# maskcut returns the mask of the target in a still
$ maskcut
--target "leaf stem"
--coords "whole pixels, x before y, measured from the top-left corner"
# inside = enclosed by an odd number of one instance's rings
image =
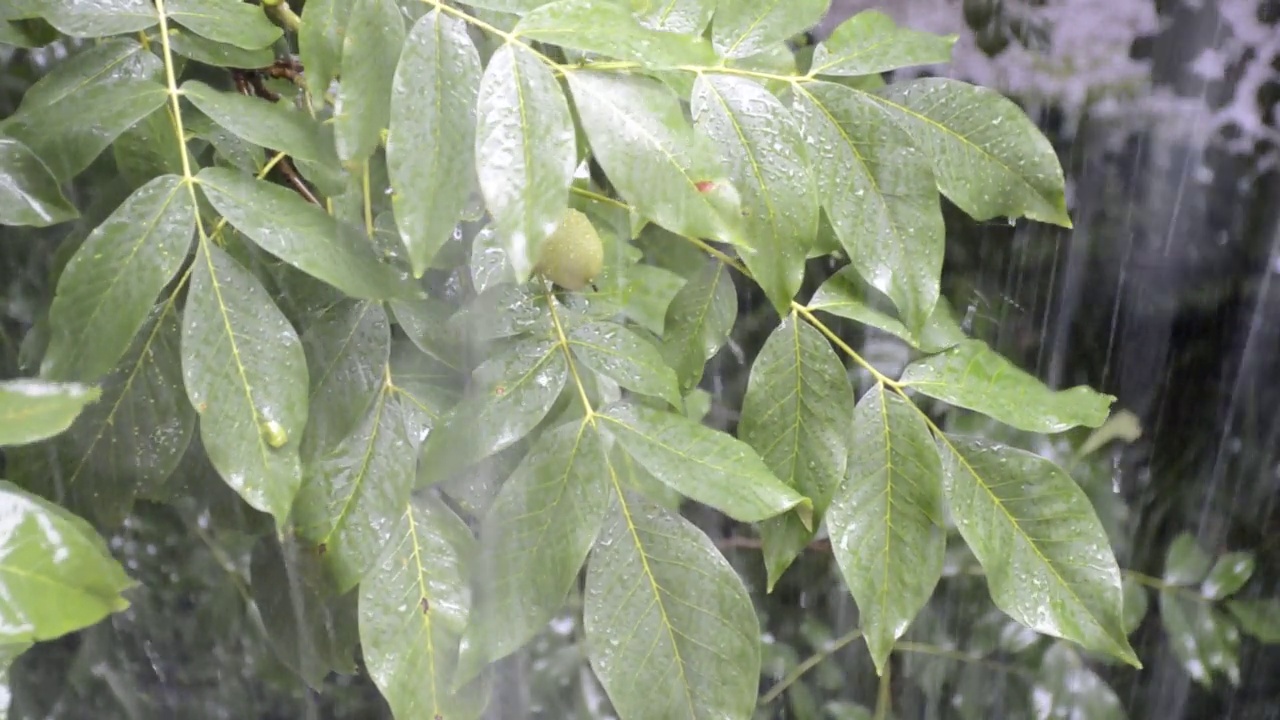
[[[596,414],[591,404],[571,353],[568,339],[555,308],[555,299],[550,287],[544,279],[543,287],[557,336],[557,340],[563,352],[580,399],[584,407],[585,419],[590,422],[594,429],[596,425]]]
[[[886,665],[883,672],[880,676],[878,686],[877,699],[874,712],[874,720],[886,720],[889,716],[892,704],[891,697],[891,666]]]
[[[904,398],[911,402],[901,391],[901,384],[880,372],[813,314],[809,308],[794,301],[792,305],[793,311],[799,314],[846,354],[856,363],[870,373],[876,381],[889,387],[902,394]]]
[[[164,0],[155,0],[167,89],[170,102],[170,111],[181,160],[183,179],[192,200],[194,218],[200,241],[205,242],[208,238],[199,209],[200,205],[194,188],[195,180],[192,170],[192,164],[186,144],[186,135],[181,113],[180,102],[181,92],[177,86],[166,11]]]
[[[801,662],[781,680],[769,689],[758,701],[758,706],[764,706],[770,704],[807,672],[824,660],[862,636],[862,629],[855,629],[831,642],[821,649]]]

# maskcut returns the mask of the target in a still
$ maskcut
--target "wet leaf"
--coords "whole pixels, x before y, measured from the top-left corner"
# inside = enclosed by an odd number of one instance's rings
[[[744,233],[754,252],[743,254],[744,261],[781,316],[786,314],[803,278],[806,251],[817,232],[819,201],[799,127],[789,110],[761,85],[749,79],[725,75],[700,75],[694,85],[692,107],[696,128],[716,144],[729,179],[741,194]]]
[[[690,35],[701,35],[709,23],[716,8],[717,0],[650,0],[641,4],[642,8],[636,13],[642,24],[655,30]]]
[[[615,503],[588,562],[583,613],[588,657],[620,718],[749,718],[755,705],[760,669],[760,632],[752,602],[736,573],[703,532],[683,518],[627,492]]]
[[[712,40],[717,52],[726,58],[742,58],[756,54],[817,25],[829,7],[829,0],[719,0],[712,28]]]
[[[157,297],[186,260],[195,230],[195,210],[190,192],[177,175],[163,175],[140,187],[86,238],[60,275],[49,313],[50,341],[42,365],[42,376],[57,380],[94,381],[111,370],[125,353],[149,315]]]
[[[0,136],[0,225],[45,227],[78,218],[78,212],[62,193],[59,182],[44,163],[32,151],[19,141]]]
[[[387,142],[387,166],[393,192],[392,201],[400,236],[408,252],[413,274],[420,277],[441,247],[451,238],[476,185],[475,150],[476,105],[482,69],[477,51],[463,22],[435,10],[420,18],[407,37],[393,80],[390,110],[390,127]]]
[[[898,27],[890,16],[877,10],[864,10],[839,25],[829,37],[815,48],[809,75],[863,76],[906,67],[950,62],[953,47],[958,37],[954,35],[942,36],[910,29]]]
[[[0,531],[0,614],[0,641],[6,644],[50,640],[95,623],[112,613],[126,609],[130,604],[120,595],[135,584],[112,557],[105,543],[87,523],[59,506],[25,492],[7,481],[0,481],[0,513],[6,519]]]
[[[569,346],[578,360],[591,369],[617,382],[619,386],[640,394],[661,398],[677,408],[683,406],[674,371],[666,365],[659,349],[641,336],[624,326],[612,323],[594,322],[574,327],[568,334]]]
[[[292,190],[224,168],[204,168],[196,179],[209,202],[234,226],[260,247],[283,261],[355,298],[380,300],[410,297],[417,291],[391,265],[382,262],[372,244],[356,229],[333,218],[322,209],[305,201]]]
[[[262,7],[234,0],[166,0],[165,7],[168,17],[195,33],[211,40],[250,50],[266,47],[279,40],[283,32],[268,19]]]
[[[271,48],[244,49],[230,44],[219,42],[170,26],[170,49],[176,55],[183,56],[216,67],[247,69],[267,67],[275,61],[275,55]]]
[[[515,277],[511,267],[500,239],[491,225],[487,225],[473,238],[470,270],[472,285],[477,293],[482,293]]]
[[[419,350],[444,364],[454,368],[462,367],[458,346],[459,339],[450,326],[451,320],[459,314],[447,304],[430,296],[408,301],[394,301],[389,304],[396,323]],[[498,318],[504,317],[506,313],[497,313]]]
[[[668,365],[675,370],[682,392],[696,386],[702,377],[706,361],[718,352],[729,336],[737,314],[737,302],[732,280],[724,266],[718,262],[709,262],[678,291],[667,309],[664,325],[663,355]]]
[[[996,217],[1024,217],[1071,228],[1065,202],[1063,173],[1057,157],[1048,140],[1017,105],[992,90],[944,78],[927,78],[892,84],[873,96],[915,139],[932,161],[938,189],[974,219],[982,221]]]
[[[568,75],[569,85],[592,152],[618,191],[642,216],[675,233],[736,243],[742,243],[739,201],[705,140],[693,132],[676,97],[670,90],[652,78],[591,71],[575,71]]]
[[[598,434],[588,421],[565,424],[544,433],[502,486],[481,525],[479,550],[472,574],[476,603],[465,634],[462,680],[470,679],[478,668],[511,654],[535,636],[561,609],[598,534],[608,508],[609,475]]]
[[[1184,596],[1176,592],[1160,592],[1158,598],[1161,618],[1171,649],[1189,676],[1198,683],[1207,688],[1212,688],[1214,672],[1224,674],[1234,687],[1240,684],[1239,652],[1240,632],[1225,614],[1208,603]]]
[[[981,440],[948,436],[939,441],[944,469],[944,493],[959,532],[985,570],[989,591],[996,605],[1009,616],[1037,632],[1074,641],[1089,650],[1114,656],[1134,666],[1141,667],[1124,633],[1122,615],[1123,600],[1119,570],[1104,530],[1085,494],[1070,476],[1049,461],[1025,451]]]
[[[950,404],[985,414],[998,421],[1028,432],[1054,433],[1078,426],[1096,427],[1105,422],[1114,397],[1099,393],[1084,385],[1060,391],[1051,390],[1036,378],[1022,370],[978,340],[967,340],[952,348],[909,365],[900,379],[904,386]]]
[[[485,341],[528,334],[550,335],[554,328],[545,295],[533,291],[530,285],[501,284],[489,287],[449,320],[459,335],[477,341]]]
[[[526,15],[515,27],[513,34],[566,48],[601,54],[638,63],[646,67],[668,67],[685,64],[696,65],[713,65],[717,57],[711,46],[704,38],[654,30],[642,25],[626,6],[613,0],[560,0],[545,4]]]
[[[422,442],[440,419],[456,404],[461,393],[459,379],[455,372],[426,355],[417,351],[407,340],[399,339],[393,342],[390,363],[390,377],[388,388],[399,400],[404,417],[408,434],[415,449],[419,449]]]
[[[1199,545],[1192,534],[1184,532],[1179,534],[1169,546],[1166,552],[1163,580],[1170,585],[1187,586],[1195,585],[1204,580],[1211,567],[1212,559]]]
[[[1263,643],[1274,644],[1280,643],[1280,599],[1274,598],[1261,599],[1233,600],[1226,601],[1226,607],[1238,622],[1241,630]]]
[[[812,527],[812,502],[774,476],[762,459],[750,446],[729,435],[682,416],[623,401],[604,408],[599,417],[604,426],[639,464],[656,478],[689,498],[715,508],[740,522],[755,522],[779,515],[795,507],[805,525]]]
[[[309,0],[302,8],[301,26],[298,32],[299,58],[306,71],[305,76],[307,90],[317,104],[322,102],[331,83],[338,75],[341,61],[344,35],[356,0]]]
[[[823,282],[806,306],[813,311],[820,311],[855,321],[885,331],[915,346],[915,334],[910,331],[897,319],[878,309],[868,300],[866,288],[855,267],[850,265],[843,268]]]
[[[869,95],[830,82],[807,83],[797,89],[794,110],[809,148],[821,202],[846,253],[867,283],[892,299],[908,329],[915,331],[924,325],[937,303],[944,248],[944,229],[938,196],[926,156],[914,148],[911,137],[896,125]]]
[[[551,70],[529,50],[513,43],[502,46],[489,61],[479,87],[475,149],[475,159],[480,187],[518,281],[527,280],[538,257],[539,246],[558,228],[567,207],[569,186],[577,163],[574,127],[563,93]]]
[[[297,160],[337,166],[337,158],[332,145],[332,138],[323,132],[321,124],[302,111],[291,109],[285,104],[267,102],[261,99],[236,93],[219,91],[198,80],[190,80],[183,84],[182,93],[199,110],[220,126],[252,144],[287,154]]]
[[[526,435],[547,415],[567,380],[568,370],[562,348],[554,342],[530,338],[510,345],[474,370],[472,387],[446,420],[434,429],[423,445],[420,463],[425,475],[424,482],[436,482],[447,479],[454,472],[512,445]]]
[[[946,541],[942,527],[942,467],[929,430],[914,407],[881,384],[876,384],[859,401],[854,413],[849,474],[831,504],[827,517],[833,552],[858,607],[861,627],[878,674],[883,674],[894,644],[931,597],[942,572]]]
[[[368,160],[380,143],[381,134],[389,125],[393,76],[405,38],[404,20],[395,0],[354,0],[343,40],[340,68],[341,86],[334,110],[335,137],[338,156],[349,167],[355,167]]]
[[[298,450],[306,420],[308,376],[305,357],[298,336],[257,279],[221,249],[203,240],[194,263],[185,312],[181,345],[183,370],[188,398],[200,417],[200,435],[210,460],[223,479],[254,508],[272,514],[280,525],[285,521],[302,478]],[[273,422],[287,437],[279,448],[269,444],[264,429]]]
[[[459,638],[471,607],[463,562],[473,554],[474,541],[467,526],[439,500],[423,494],[405,504],[388,533],[383,554],[360,585],[359,626],[363,658],[369,674],[397,718],[445,718],[463,720],[479,717],[490,692],[486,681],[477,681],[455,694],[449,691],[457,663]]]
[[[1132,634],[1141,624],[1146,616],[1148,608],[1148,592],[1147,588],[1126,575],[1123,579],[1122,586],[1124,600],[1123,621],[1126,634]]]
[[[267,534],[253,548],[250,567],[252,598],[258,609],[269,644],[283,663],[295,672],[313,689],[321,689],[325,677],[334,670],[348,675],[355,671],[354,652],[356,639],[346,615],[351,609],[353,597],[341,598],[335,597],[326,580],[320,557],[314,548],[305,547],[291,537],[281,541]]]
[[[23,143],[43,161],[61,184],[70,180],[86,168],[124,131],[161,106],[166,100],[167,92],[164,86],[147,79],[120,79],[109,83],[98,83],[69,93],[60,101],[54,104],[34,106],[10,117],[0,127],[5,134]]]
[[[154,6],[147,0],[96,0],[92,2],[81,0],[44,0],[40,7],[40,13],[51,25],[63,33],[75,37],[103,37],[133,32],[146,29],[156,24],[158,19]]]
[[[480,8],[517,15],[522,15],[555,0],[474,0],[467,5],[476,8]]]
[[[100,393],[99,387],[77,383],[60,383],[34,379],[21,378],[0,381],[0,446],[26,445],[59,434],[68,428],[86,405],[98,400]]]
[[[1089,667],[1076,652],[1061,644],[1055,644],[1046,651],[1037,674],[1037,683],[1031,691],[1031,703],[1038,718],[1088,718],[1092,720],[1127,720],[1127,715],[1121,702],[1112,688]]]
[[[753,362],[738,428],[738,437],[757,451],[775,476],[811,499],[814,517],[819,521],[844,477],[849,454],[848,417],[855,398],[843,364],[820,333],[791,314],[771,334]],[[814,536],[795,513],[767,520],[761,526],[769,589]]]
[[[305,328],[301,338],[310,377],[309,416],[302,445],[303,460],[330,449],[349,435],[362,420],[385,384],[385,373],[389,359],[391,341],[390,322],[381,304],[367,302],[344,302],[326,312]]]
[[[26,112],[53,104],[90,87],[110,84],[120,80],[143,79],[162,80],[163,64],[154,54],[146,51],[136,39],[119,37],[106,39],[60,62],[23,93],[20,112]]]
[[[1219,600],[1229,597],[1245,585],[1253,574],[1255,567],[1255,560],[1252,552],[1231,552],[1219,557],[1202,583],[1201,592],[1204,597],[1214,600]]]

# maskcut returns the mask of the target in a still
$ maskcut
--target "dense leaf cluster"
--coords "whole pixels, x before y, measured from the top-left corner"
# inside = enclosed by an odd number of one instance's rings
[[[946,61],[953,40],[902,29],[876,11],[857,15],[804,58],[786,43],[820,16],[823,1],[476,0],[465,7],[431,0],[309,0],[298,16],[287,4],[200,0],[6,1],[4,42],[36,44],[38,34],[94,39],[30,87],[16,113],[0,123],[0,223],[44,228],[74,221],[55,268],[56,295],[22,346],[30,376],[0,386],[0,443],[7,446],[6,547],[4,642],[21,647],[95,622],[121,606],[130,581],[79,513],[104,531],[120,526],[137,500],[174,502],[183,469],[207,461],[247,505],[271,517],[247,567],[252,596],[283,660],[313,687],[332,671],[350,672],[357,636],[364,666],[398,717],[478,717],[489,694],[489,665],[521,648],[580,592],[584,654],[620,718],[751,717],[761,670],[761,632],[750,594],[710,538],[678,512],[685,499],[758,527],[770,586],[824,532],[860,612],[861,633],[879,672],[941,578],[952,530],[978,561],[997,607],[1030,629],[1133,664],[1120,572],[1099,518],[1077,482],[1047,458],[994,441],[944,432],[920,403],[939,401],[1035,434],[1103,424],[1112,399],[1081,386],[1055,392],[961,330],[939,290],[944,246],[942,196],[976,219],[1025,218],[1070,226],[1055,153],[1015,104],[987,90],[940,77],[884,85],[881,72]],[[758,283],[781,317],[753,364],[735,434],[706,426],[705,363],[723,348],[737,316],[734,280]],[[569,207],[585,213],[604,243],[604,268],[581,293],[557,289],[533,271]],[[901,338],[914,355],[896,379],[874,368],[823,320],[847,318]],[[128,194],[96,217],[63,194],[83,170],[112,161]],[[828,255],[848,262],[806,301],[799,297],[807,260]],[[1067,644],[1042,661],[1100,684]],[[1237,602],[1230,612],[1260,628],[1266,609]],[[53,582],[66,602],[10,577]]]

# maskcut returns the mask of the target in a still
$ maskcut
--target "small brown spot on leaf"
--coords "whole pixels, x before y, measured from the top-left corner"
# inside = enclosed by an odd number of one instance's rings
[[[317,548],[318,555],[324,555],[327,551],[327,543],[320,543]]]
[[[427,614],[430,608],[429,602],[427,598],[423,597],[420,602],[420,606],[423,614]]]
[[[709,192],[715,188],[715,183],[712,181],[699,181],[694,184],[696,188],[699,192],[704,193]]]

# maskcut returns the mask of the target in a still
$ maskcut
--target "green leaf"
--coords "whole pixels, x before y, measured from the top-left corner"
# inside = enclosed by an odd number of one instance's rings
[[[877,382],[857,404],[853,418],[852,447],[847,479],[833,500],[827,518],[833,552],[858,607],[861,627],[878,674],[883,675],[894,644],[929,600],[942,573],[946,541],[942,523],[942,467],[929,430],[919,414],[907,401]]]
[[[819,206],[816,186],[809,167],[800,128],[788,109],[760,84],[745,78],[713,74],[699,76],[693,88],[692,109],[697,129],[716,143],[729,178],[741,194],[744,232],[754,252],[744,254],[742,258],[781,316],[786,314],[802,282],[806,251],[817,232]]]
[[[420,448],[422,442],[440,419],[458,400],[460,393],[458,378],[453,371],[431,357],[420,352],[408,340],[398,339],[393,342],[389,364],[390,377],[388,389],[400,399],[408,434],[415,451]]]
[[[382,133],[389,125],[393,76],[405,37],[404,21],[396,0],[355,0],[343,40],[340,75],[342,84],[334,110],[335,135],[338,155],[349,167],[355,167],[366,161],[379,145]]]
[[[1045,653],[1036,676],[1036,683],[1032,690],[1032,702],[1038,717],[1049,718],[1088,718],[1092,720],[1127,720],[1127,715],[1123,705],[1112,688],[1092,670],[1079,654],[1062,644],[1054,644]]]
[[[1146,587],[1133,579],[1130,575],[1125,575],[1122,584],[1122,588],[1124,600],[1123,623],[1126,634],[1132,634],[1141,624],[1146,616],[1148,608],[1148,591]]]
[[[481,525],[479,552],[472,571],[475,605],[465,636],[462,666],[471,672],[461,672],[459,679],[468,681],[477,668],[511,654],[539,633],[562,607],[599,532],[608,508],[608,471],[600,439],[589,420],[560,426],[543,433],[500,490]]]
[[[1244,632],[1254,637],[1263,643],[1272,644],[1280,643],[1280,599],[1274,598],[1264,599],[1230,600],[1226,602],[1227,608],[1237,621]]]
[[[470,606],[463,562],[473,554],[474,541],[467,526],[439,500],[423,494],[406,504],[387,533],[386,551],[360,585],[359,628],[363,659],[369,674],[397,718],[448,718],[452,720],[468,720],[479,717],[490,692],[486,682],[478,681],[455,694],[448,691],[457,665],[459,640]]]
[[[390,103],[390,128],[387,141],[387,166],[393,193],[392,202],[400,235],[407,250],[414,276],[420,277],[441,247],[450,239],[476,185],[475,154],[476,105],[482,71],[479,56],[464,23],[436,10],[424,15],[409,32],[395,73]]]
[[[819,82],[797,87],[795,109],[807,143],[821,201],[842,246],[862,277],[872,286],[892,299],[909,330],[917,330],[925,324],[937,303],[944,250],[944,226],[928,158],[913,147],[912,139],[887,116],[870,96],[838,84]]]
[[[568,48],[600,54],[639,63],[645,67],[656,68],[684,65],[713,65],[717,57],[711,46],[704,38],[654,30],[643,26],[625,5],[614,0],[560,0],[542,6],[526,15],[514,28],[514,35]]]
[[[158,19],[154,6],[147,0],[96,0],[90,3],[83,0],[44,0],[40,8],[40,13],[48,22],[62,33],[76,37],[103,37],[134,32],[146,29],[156,24]]]
[[[468,393],[452,411],[447,421],[436,426],[423,445],[420,462],[426,482],[438,482],[469,465],[510,446],[529,433],[547,414],[567,381],[568,369],[563,350],[558,343],[530,338],[509,346],[479,366],[473,373],[473,384]]]
[[[181,175],[183,171],[180,147],[173,140],[173,125],[169,108],[160,107],[121,134],[111,146],[110,151],[121,180],[125,188],[132,190],[163,175]]]
[[[826,339],[817,331],[791,314],[768,337],[753,364],[743,403],[737,436],[758,452],[774,475],[812,500],[814,517],[820,519],[845,475],[849,454],[848,418],[855,400],[845,367]],[[761,527],[769,589],[814,536],[793,512],[764,522]]]
[[[168,17],[195,33],[211,40],[250,50],[267,47],[281,38],[283,32],[268,19],[262,7],[235,0],[168,0],[165,4]]]
[[[212,242],[202,241],[194,263],[184,316],[182,363],[187,393],[200,418],[200,434],[209,458],[224,480],[254,508],[271,514],[282,525],[302,479],[298,449],[307,416],[308,377],[304,352],[295,331],[256,278]]]
[[[656,80],[638,76],[576,70],[567,77],[592,152],[614,186],[640,214],[674,233],[735,243],[742,242],[739,201],[705,141],[692,130],[676,96]]]
[[[1205,579],[1201,587],[1201,592],[1204,597],[1214,600],[1221,600],[1235,593],[1247,583],[1255,568],[1255,560],[1252,552],[1231,552],[1219,557]]]
[[[416,293],[412,284],[390,265],[382,262],[372,244],[358,230],[335,219],[322,209],[302,199],[292,190],[224,168],[206,168],[197,175],[197,181],[209,202],[235,227],[266,251],[304,272],[356,298],[380,300],[411,297]]]
[[[622,387],[637,393],[661,398],[677,408],[683,406],[674,371],[665,364],[660,349],[627,327],[613,323],[595,322],[574,327],[568,334],[569,347],[584,365],[616,382]]]
[[[568,190],[577,164],[574,127],[563,93],[551,70],[526,48],[509,43],[498,50],[490,60],[479,85],[475,147],[475,160],[479,183],[499,236],[503,239],[509,260],[520,282],[528,279],[542,243],[560,224],[568,204]]]
[[[354,647],[356,640],[348,619],[344,616],[355,597],[336,598],[329,588],[319,556],[313,548],[304,547],[290,536],[282,541],[269,535],[260,538],[252,550],[250,565],[252,598],[259,612],[269,644],[283,663],[300,676],[309,687],[319,689],[331,671],[349,674],[354,671]]]
[[[953,348],[913,363],[906,368],[900,381],[904,386],[947,403],[979,412],[1018,429],[1040,433],[1054,433],[1078,426],[1099,427],[1106,419],[1114,397],[1099,393],[1084,385],[1054,392],[1033,376],[1018,368],[979,340],[966,340]]]
[[[938,189],[974,219],[981,221],[996,217],[1025,217],[1066,227],[1072,227],[1065,203],[1063,173],[1053,147],[1019,107],[995,91],[944,78],[926,78],[889,85],[874,97],[915,139],[931,158]]]
[[[1239,652],[1240,632],[1225,614],[1208,603],[1185,597],[1176,592],[1160,592],[1158,598],[1161,618],[1171,649],[1191,678],[1206,688],[1213,686],[1213,673],[1219,672],[1225,675],[1234,687],[1240,684]]]
[[[473,0],[467,3],[470,7],[479,8],[517,15],[522,15],[554,0]]]
[[[49,640],[94,624],[110,614],[125,609],[130,605],[120,594],[135,584],[111,556],[105,543],[87,523],[59,506],[23,491],[8,481],[0,481],[0,511],[6,519],[0,537],[0,640],[4,644]]]
[[[60,183],[70,180],[86,168],[124,131],[164,104],[167,94],[165,87],[148,79],[119,79],[114,82],[94,84],[67,95],[63,100],[51,105],[36,106],[12,116],[0,127],[4,133],[26,144],[47,166]]]
[[[712,30],[712,40],[717,52],[727,58],[742,58],[757,54],[818,24],[830,4],[829,0],[719,0]]]
[[[324,313],[306,327],[301,339],[306,357],[310,382],[309,416],[302,444],[303,457],[308,460],[319,451],[327,451],[348,436],[360,423],[384,386],[391,342],[390,322],[381,304],[367,302],[344,302]]]
[[[620,718],[750,718],[756,701],[760,669],[760,631],[752,603],[737,574],[702,531],[684,518],[628,493],[620,496],[608,518],[588,562],[583,613],[588,657]]]
[[[741,522],[755,522],[776,516],[795,508],[806,526],[812,527],[813,502],[776,478],[758,454],[748,445],[729,435],[682,416],[624,401],[607,407],[598,415],[605,427],[637,462],[656,478],[689,498],[712,507]]]
[[[899,320],[876,308],[867,299],[867,290],[855,267],[850,265],[843,268],[823,282],[808,303],[807,308],[812,311],[821,311],[880,329],[916,346],[915,334],[910,331]]]
[[[980,440],[948,436],[939,441],[944,467],[944,493],[958,530],[986,572],[989,590],[996,605],[1013,619],[1038,632],[1074,641],[1088,650],[1105,653],[1140,668],[1123,628],[1122,611],[1123,600],[1119,570],[1104,530],[1085,494],[1070,476],[1048,460],[1022,450]]]
[[[67,264],[58,281],[57,292],[49,310],[50,340],[42,366],[42,375],[55,380],[94,381],[112,369],[128,349],[160,293],[187,259],[195,228],[195,210],[190,192],[179,176],[167,175],[156,178],[137,190],[88,236]]]
[[[24,143],[0,136],[0,225],[46,227],[78,218],[78,212],[62,193],[59,182],[44,163]]]
[[[64,504],[71,510],[93,519],[102,528],[118,528],[130,511],[137,495],[155,493],[176,469],[189,444],[195,428],[195,413],[184,394],[179,347],[180,327],[173,306],[166,303],[144,326],[116,369],[102,380],[102,398],[84,410],[66,432],[56,439],[57,482],[65,494]]]
[[[1212,558],[1200,547],[1192,534],[1185,532],[1179,534],[1169,546],[1166,552],[1163,579],[1168,585],[1189,586],[1198,584],[1205,578],[1211,568]]]
[[[308,91],[317,104],[322,103],[331,83],[338,75],[342,56],[343,38],[356,0],[309,0],[302,8],[301,26],[298,32],[299,58],[306,71],[305,78]]]
[[[640,0],[632,5],[640,21],[644,26],[660,31],[690,35],[701,35],[709,23],[716,8],[716,0]]]
[[[950,62],[953,47],[959,36],[953,35],[942,36],[898,27],[890,16],[877,10],[865,10],[839,25],[829,37],[815,48],[809,75],[863,76],[906,67]]]
[[[463,367],[458,346],[458,338],[450,327],[451,320],[462,313],[455,313],[452,307],[442,301],[428,296],[410,301],[394,301],[389,304],[397,324],[419,350],[446,365],[455,369]],[[498,313],[498,317],[503,317],[507,313]]]
[[[76,383],[57,383],[34,379],[22,378],[0,381],[0,447],[29,444],[59,434],[69,427],[85,406],[96,401],[101,394],[98,387]]]
[[[302,111],[294,110],[284,103],[273,103],[237,93],[219,91],[198,80],[189,80],[182,85],[182,93],[199,110],[216,123],[241,138],[257,146],[285,153],[297,160],[337,166],[337,158],[332,146],[332,138],[325,133],[321,124]]]
[[[473,237],[470,264],[470,271],[472,286],[477,293],[483,293],[487,290],[508,281],[514,277],[514,272],[511,268],[501,241],[492,225],[487,225]]]
[[[212,66],[245,69],[261,68],[269,66],[275,61],[275,55],[271,48],[245,49],[230,44],[217,42],[191,32],[186,32],[174,27],[170,27],[170,48],[174,54],[186,57]]]
[[[59,63],[33,85],[23,94],[20,112],[25,112],[48,106],[91,87],[110,84],[121,80],[142,79],[161,80],[164,64],[153,54],[144,50],[143,46],[134,38],[110,38],[91,46]]]
[[[737,302],[732,280],[724,266],[718,262],[707,262],[699,273],[686,282],[671,301],[664,321],[663,355],[668,365],[675,370],[682,392],[697,385],[703,374],[705,362],[717,353],[728,337],[737,315]]]

